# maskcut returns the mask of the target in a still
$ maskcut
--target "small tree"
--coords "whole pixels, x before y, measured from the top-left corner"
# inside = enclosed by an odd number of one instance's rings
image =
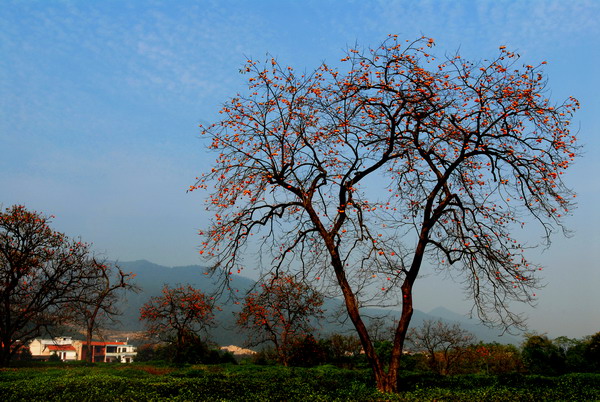
[[[213,324],[214,317],[213,310],[213,305],[204,293],[188,285],[175,288],[164,285],[161,296],[152,297],[140,310],[140,319],[146,321],[147,329],[150,336],[173,344],[175,348],[175,361],[180,361],[185,347],[187,343],[197,342],[199,334]]]
[[[513,236],[523,224],[539,223],[545,245],[555,231],[564,230],[563,217],[571,212],[574,194],[563,182],[563,175],[578,153],[576,138],[569,130],[571,116],[579,106],[574,98],[555,105],[548,100],[543,64],[517,66],[518,55],[502,47],[494,59],[471,63],[457,55],[438,59],[429,52],[435,41],[425,38],[405,43],[392,36],[385,43],[367,50],[350,49],[342,60],[349,67],[342,71],[323,64],[308,74],[300,74],[270,58],[263,64],[251,60],[243,70],[250,75],[248,91],[232,98],[222,109],[222,120],[203,129],[218,157],[210,170],[191,189],[215,187],[208,201],[216,213],[200,252],[215,259],[212,272],[232,272],[246,265],[244,249],[256,239],[261,242],[260,258],[271,255],[274,269],[289,266],[309,280],[319,278],[336,283],[373,371],[378,390],[396,392],[400,361],[413,311],[413,287],[427,259],[440,271],[457,270],[462,276],[480,319],[507,327],[523,324],[520,316],[511,311],[509,301],[533,302],[539,268],[526,259],[523,244]],[[401,314],[394,331],[392,353],[386,361],[378,355],[361,309],[367,302],[388,305],[401,304]]]
[[[468,347],[472,344],[475,339],[474,335],[467,331],[461,328],[459,324],[448,324],[440,320],[437,321],[425,320],[420,328],[411,329],[408,335],[408,339],[414,346],[416,351],[422,350],[428,352],[430,367],[439,374],[444,375],[450,374],[455,364],[462,356],[468,352]]]
[[[86,331],[86,359],[92,362],[93,356],[91,343],[94,332],[98,332],[101,328],[109,322],[115,322],[118,316],[122,314],[118,307],[118,303],[124,292],[129,291],[139,292],[139,288],[132,282],[134,274],[124,272],[117,266],[94,258],[89,261],[88,275],[82,279],[83,285],[80,292],[69,306],[72,310],[74,324],[83,326]]]
[[[329,358],[336,363],[343,363],[360,355],[362,348],[360,341],[357,336],[334,333],[327,339],[323,343],[325,344],[330,355]]]
[[[537,374],[559,374],[564,370],[565,364],[565,360],[558,346],[553,343],[546,335],[537,335],[529,334],[522,348],[522,356],[525,367],[529,372]]]
[[[85,279],[89,274],[90,249],[88,245],[79,241],[72,240],[63,234],[50,229],[51,218],[34,211],[30,211],[19,204],[5,210],[0,212],[0,366],[8,364],[13,355],[19,352],[20,348],[36,337],[41,335],[43,330],[67,322],[72,311],[68,308],[70,304],[77,300],[77,296],[85,292],[86,283]]]
[[[575,339],[564,336],[561,336],[553,340],[553,344],[557,347],[559,354],[564,362],[564,367],[566,372],[585,372],[590,370],[590,366],[585,355],[586,346],[589,344],[583,339]]]
[[[288,358],[287,360],[289,365],[299,367],[313,367],[326,362],[327,358],[327,352],[321,343],[316,340],[312,334],[308,334],[304,338],[296,339],[288,350]]]
[[[482,373],[494,375],[510,373],[523,371],[523,365],[520,352],[514,345],[508,344],[501,344],[496,342],[490,343],[480,343],[472,345],[468,348],[468,352],[461,357],[460,362],[456,362],[457,370],[453,372],[466,373]]]
[[[598,332],[593,335],[590,338],[585,344],[584,356],[586,360],[588,367],[593,371],[600,371],[600,332]]]
[[[298,282],[291,276],[285,275],[273,276],[260,284],[261,290],[247,295],[245,299],[242,311],[238,314],[237,322],[240,327],[246,330],[250,336],[249,345],[254,346],[267,342],[272,343],[277,353],[279,361],[287,366],[288,364],[290,347],[295,343],[303,339],[313,331],[311,320],[322,317],[323,313],[321,309],[323,298],[321,294],[305,283]]]

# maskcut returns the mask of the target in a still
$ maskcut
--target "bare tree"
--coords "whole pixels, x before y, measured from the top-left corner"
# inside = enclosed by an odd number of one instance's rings
[[[469,351],[468,348],[475,340],[475,336],[468,331],[461,328],[459,324],[449,324],[439,320],[437,321],[427,320],[418,328],[414,328],[409,331],[407,338],[416,350],[414,351],[424,351],[428,354],[429,358],[430,367],[439,374],[444,375],[450,374],[455,363],[465,354]]]
[[[509,301],[532,302],[538,267],[525,260],[525,246],[510,235],[523,225],[539,223],[546,245],[554,232],[564,229],[562,219],[571,210],[574,194],[563,182],[563,174],[578,153],[575,136],[569,132],[569,120],[579,103],[572,98],[561,104],[552,104],[545,96],[546,83],[541,65],[518,66],[518,56],[502,47],[496,59],[473,63],[456,55],[438,60],[428,52],[434,40],[423,38],[411,43],[401,43],[393,36],[372,50],[351,49],[342,60],[350,66],[345,73],[323,64],[311,74],[298,74],[273,59],[262,65],[251,60],[244,69],[249,75],[249,92],[232,98],[221,110],[224,119],[203,129],[203,134],[212,137],[211,149],[217,151],[216,164],[190,188],[215,188],[207,203],[216,214],[200,251],[214,260],[213,270],[227,274],[249,265],[247,247],[258,247],[263,266],[300,271],[308,280],[335,283],[344,299],[347,312],[356,329],[380,391],[397,391],[397,378],[404,343],[413,311],[413,286],[427,258],[440,271],[456,270],[462,276],[480,319],[508,327],[521,324],[521,318],[510,310]],[[394,332],[393,349],[388,365],[378,356],[360,311],[366,300],[401,305],[401,315]]]
[[[118,306],[124,292],[129,291],[138,292],[139,288],[132,282],[134,274],[124,272],[117,266],[105,261],[100,261],[92,257],[88,262],[87,275],[79,280],[78,293],[69,307],[71,309],[72,323],[83,326],[86,331],[86,359],[92,361],[93,357],[92,348],[92,338],[94,333],[98,334],[101,329],[110,322],[115,323],[122,313]]]
[[[345,358],[358,356],[362,350],[361,342],[356,336],[339,334],[340,333],[333,333],[328,339],[329,346],[332,354],[332,358],[336,360]]]

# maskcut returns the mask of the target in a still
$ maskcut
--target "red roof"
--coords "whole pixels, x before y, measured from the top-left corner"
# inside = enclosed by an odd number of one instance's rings
[[[76,349],[71,345],[48,345],[48,349],[54,351],[76,351]]]
[[[126,342],[107,342],[97,341],[93,341],[92,340],[91,345],[96,346],[103,346],[122,345],[126,345]],[[82,341],[82,345],[85,346],[87,343],[84,341]]]

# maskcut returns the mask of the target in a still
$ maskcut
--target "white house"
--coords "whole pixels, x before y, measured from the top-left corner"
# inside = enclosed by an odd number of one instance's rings
[[[34,339],[29,346],[30,351],[34,359],[47,360],[51,355],[56,354],[62,361],[71,361],[78,360],[77,350],[73,344],[73,341],[71,337],[58,337],[51,339]]]

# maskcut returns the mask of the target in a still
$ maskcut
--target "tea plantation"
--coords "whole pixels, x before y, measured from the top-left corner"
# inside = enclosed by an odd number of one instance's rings
[[[600,400],[600,374],[568,374],[554,377],[514,374],[496,376],[474,375],[463,375],[444,377],[431,374],[405,373],[401,378],[401,392],[396,395],[378,393],[374,386],[370,370],[350,370],[329,366],[320,366],[312,368],[292,368],[277,366],[262,366],[250,364],[234,365],[198,365],[178,366],[136,363],[131,365],[105,364],[47,364],[34,366],[0,369],[0,400],[5,401],[193,401],[437,401],[532,401],[555,400],[582,401]]]

